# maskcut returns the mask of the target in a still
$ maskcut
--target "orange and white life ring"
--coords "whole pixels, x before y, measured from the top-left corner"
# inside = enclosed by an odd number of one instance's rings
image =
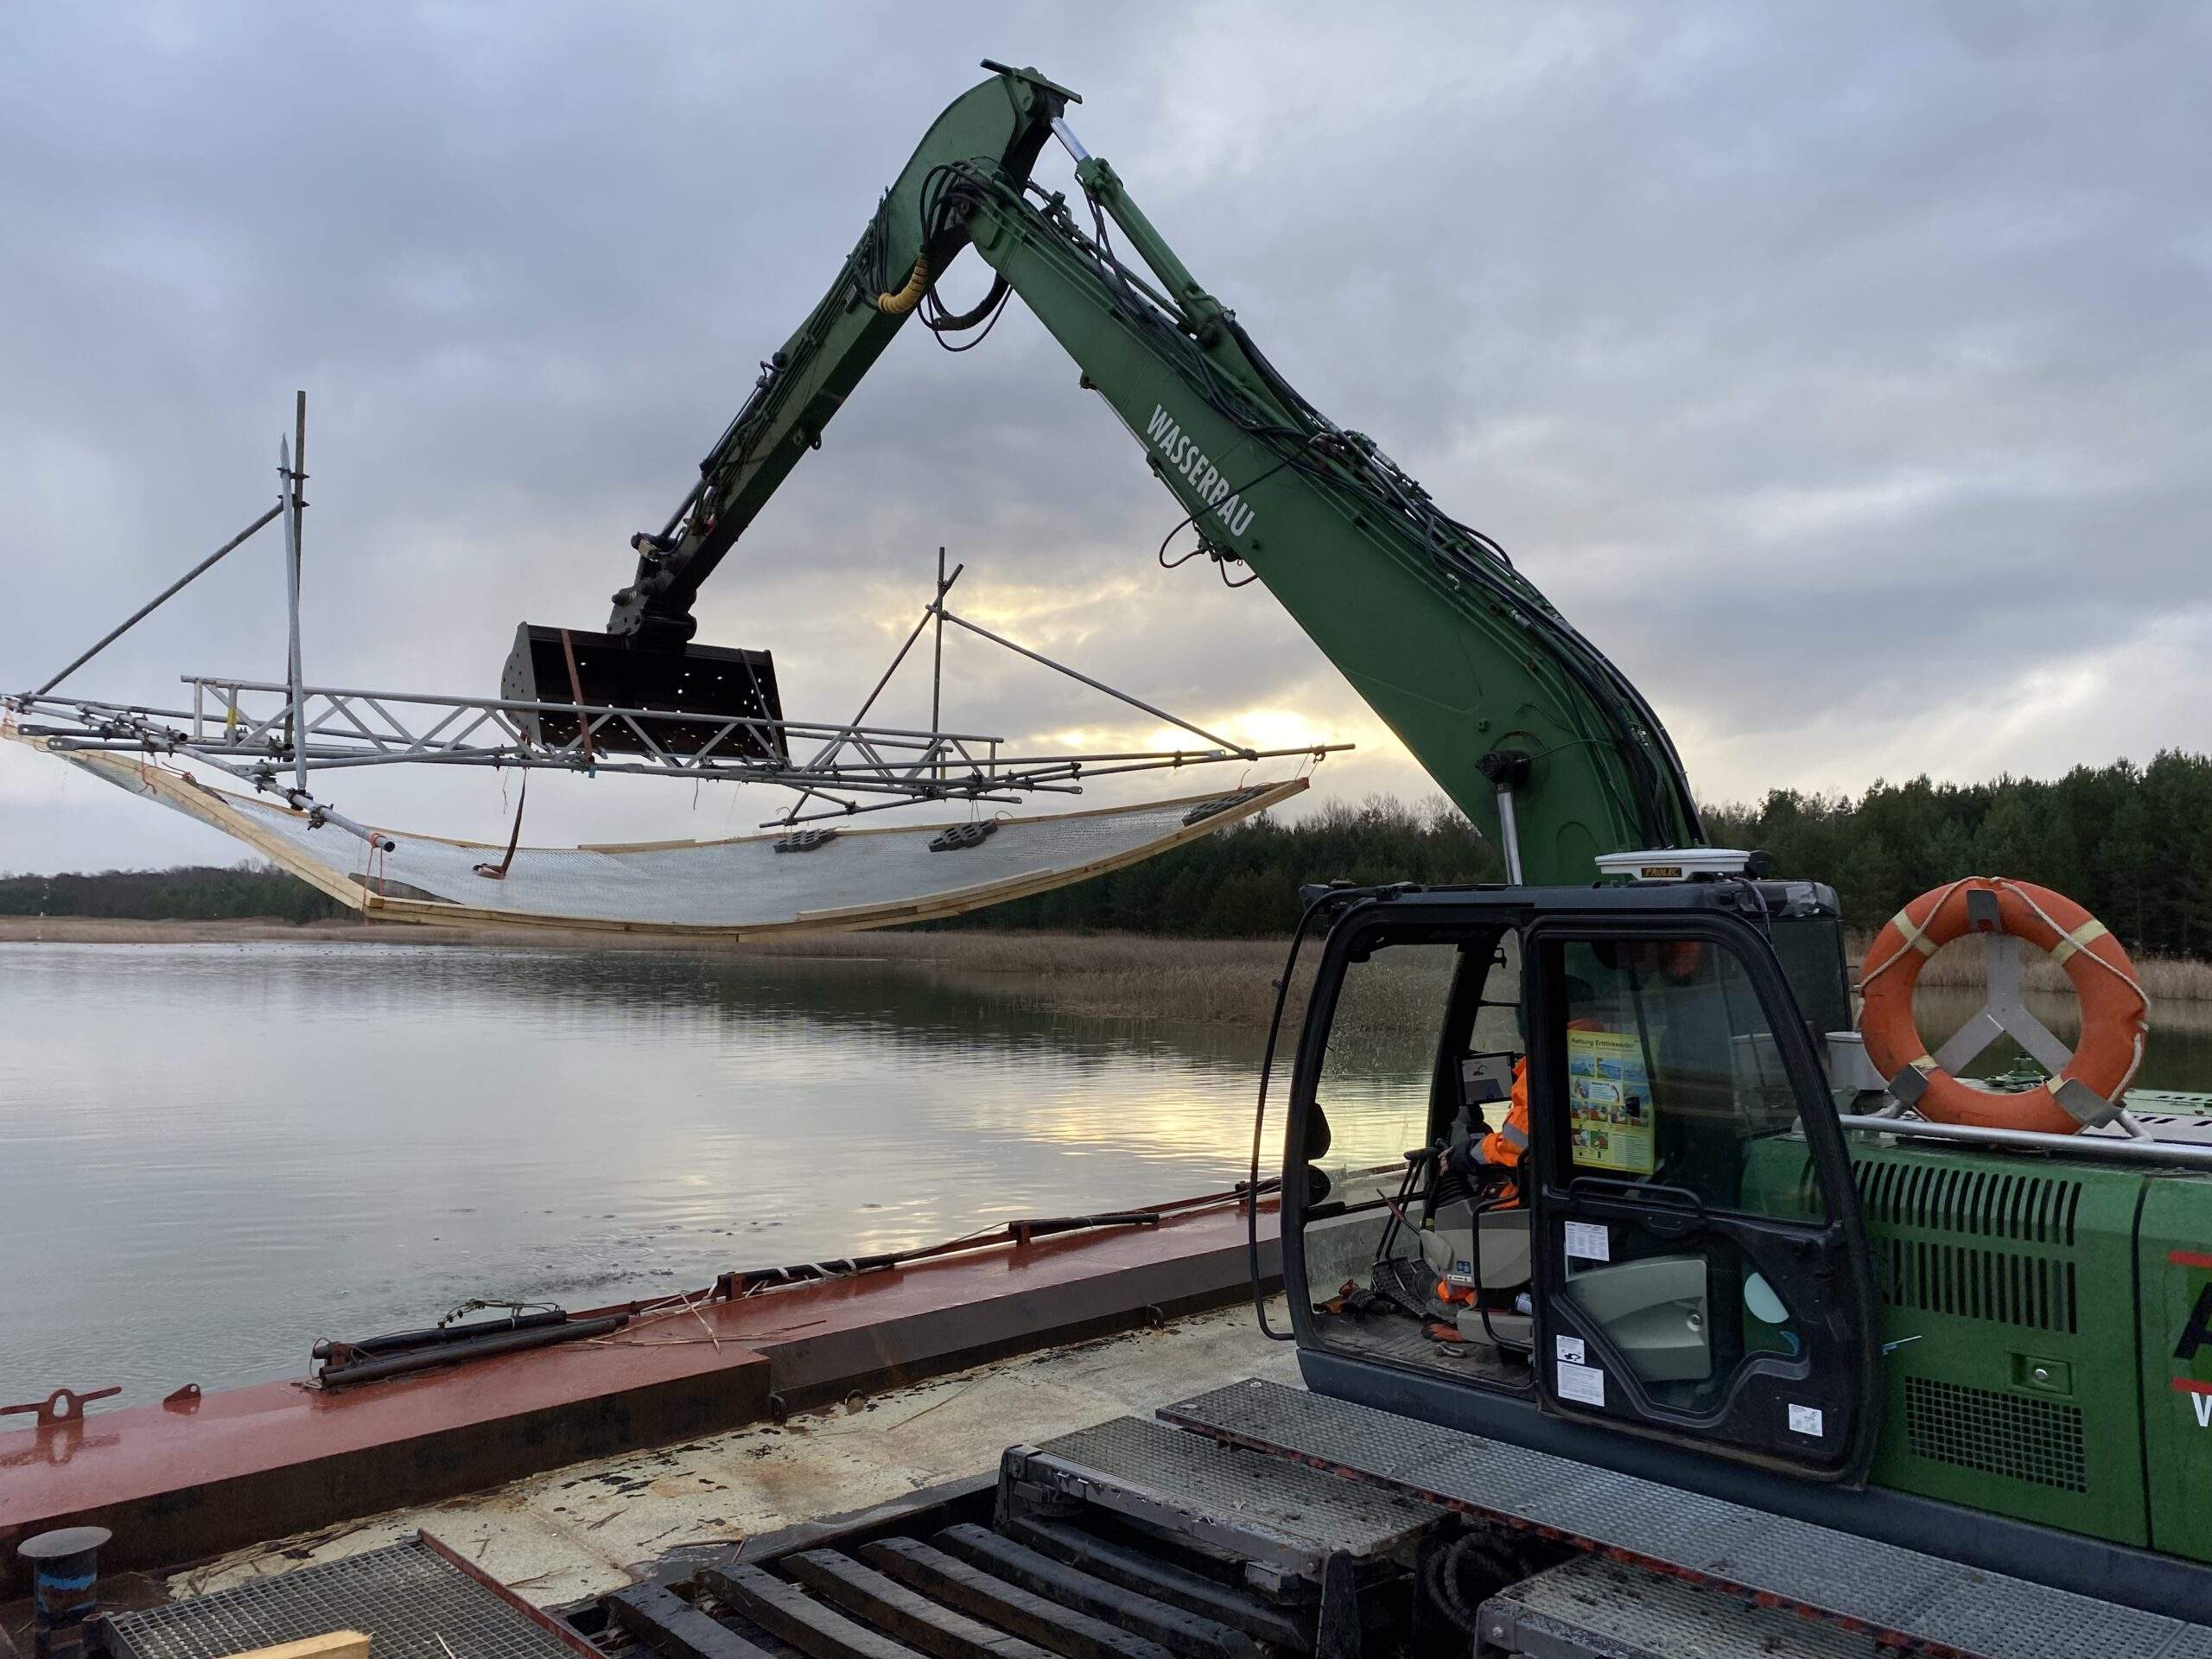
[[[1862,967],[1860,1030],[1869,1059],[1889,1082],[1891,1095],[1934,1122],[2063,1134],[2111,1121],[2141,1064],[2150,1006],[2126,950],[2103,925],[2066,896],[2030,883],[1980,876],[1965,878],[1913,899],[1878,933]],[[1971,931],[2005,933],[2037,946],[2063,965],[2082,1006],[2082,1033],[2063,1069],[2040,1087],[2018,1093],[1977,1088],[1942,1070],[1929,1053],[1913,1016],[1913,991],[1922,968],[1938,950]]]

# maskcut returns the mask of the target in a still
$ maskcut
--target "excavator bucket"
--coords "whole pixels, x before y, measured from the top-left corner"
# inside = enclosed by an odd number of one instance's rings
[[[715,720],[604,720],[593,728],[589,747],[594,753],[696,754],[703,748],[732,759],[787,761],[787,742],[779,724],[746,724],[729,728],[722,721],[780,722],[783,716],[771,652],[694,644],[671,649],[632,645],[626,637],[521,623],[502,678],[502,697],[508,701],[713,716]],[[579,715],[543,710],[518,716],[531,740],[553,747],[574,743],[578,736]]]

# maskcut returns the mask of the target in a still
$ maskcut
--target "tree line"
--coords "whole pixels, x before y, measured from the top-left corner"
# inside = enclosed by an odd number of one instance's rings
[[[1769,851],[1777,874],[1825,880],[1839,888],[1851,926],[1871,931],[1916,894],[1965,874],[2005,874],[2050,887],[2079,899],[2135,950],[2153,955],[2212,957],[2212,756],[2167,751],[2141,768],[2124,760],[2102,767],[2078,767],[2054,781],[2005,777],[1986,784],[1878,783],[1859,797],[1776,790],[1759,803],[1707,805],[1704,823],[1713,843]],[[1363,885],[1399,880],[1439,885],[1502,880],[1497,853],[1441,796],[1414,805],[1379,796],[1359,804],[1332,803],[1292,823],[1264,816],[1132,867],[935,925],[1236,938],[1285,935],[1296,924],[1300,886],[1339,879]],[[0,878],[0,916],[68,915],[156,919],[275,918],[302,923],[348,913],[323,894],[275,868],[251,866]]]
[[[349,913],[327,895],[283,870],[251,862],[228,867],[192,866],[160,870],[111,870],[101,873],[0,876],[0,917],[67,916],[124,919],[175,920],[273,919],[301,925]]]
[[[2073,897],[2111,928],[2133,952],[2188,957],[2212,957],[2212,756],[2164,750],[2142,768],[2123,759],[2104,767],[2078,766],[2054,781],[2006,778],[1975,785],[1936,784],[1923,777],[1899,785],[1878,783],[1858,798],[1775,790],[1758,805],[1707,808],[1705,825],[1715,843],[1765,849],[1775,855],[1777,873],[1809,874],[1837,886],[1852,925],[1872,930],[1916,894],[1966,874],[2003,875],[2037,883]]]
[[[2212,756],[2164,751],[2140,768],[2126,760],[2045,780],[2007,777],[1974,785],[1878,781],[1859,797],[1774,790],[1759,803],[1707,804],[1701,813],[1712,843],[1770,853],[1776,874],[1824,880],[1838,888],[1849,926],[1870,933],[1917,894],[1967,874],[2007,875],[2056,889],[2082,903],[2136,952],[2212,957]],[[1286,934],[1295,924],[1300,885],[1343,877],[1361,884],[1401,880],[1438,884],[1502,880],[1497,855],[1441,797],[1413,808],[1387,798],[1329,806],[1293,824],[1262,817],[1143,864],[961,919],[969,926],[1116,930],[1236,937]]]

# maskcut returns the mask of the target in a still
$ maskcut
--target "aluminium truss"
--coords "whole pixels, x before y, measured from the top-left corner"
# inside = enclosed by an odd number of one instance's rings
[[[334,825],[388,853],[393,839],[349,817],[309,787],[313,774],[405,765],[560,770],[772,785],[794,792],[791,807],[762,827],[878,811],[918,802],[1015,803],[1043,794],[1080,795],[1087,780],[1120,774],[1280,760],[1319,760],[1348,743],[1264,749],[1237,744],[951,612],[945,598],[963,571],[944,572],[942,550],[933,596],[855,715],[844,722],[820,722],[569,702],[543,702],[308,685],[302,672],[299,626],[305,402],[300,393],[294,437],[280,447],[278,502],[35,690],[0,696],[10,732],[59,755],[167,757],[200,763],[281,801],[315,829]],[[265,525],[283,522],[289,640],[284,680],[185,675],[190,707],[176,709],[57,692],[60,683]],[[1011,752],[1007,737],[941,729],[942,640],[948,624],[1068,677],[1192,736],[1196,747],[1084,753]],[[927,628],[938,632],[931,730],[868,723],[870,710]]]

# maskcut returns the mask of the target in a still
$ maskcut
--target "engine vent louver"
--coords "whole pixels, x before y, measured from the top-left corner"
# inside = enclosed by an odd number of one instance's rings
[[[1885,1300],[1895,1306],[1956,1317],[1986,1320],[2042,1331],[2075,1334],[2078,1330],[2075,1268],[2072,1262],[1904,1237],[1876,1238],[1876,1255],[1888,1266],[1881,1287]]]
[[[2076,1264],[2071,1258],[2082,1190],[2080,1182],[2059,1178],[1876,1156],[1859,1159],[1856,1168],[1862,1205],[1876,1254],[1884,1300],[1894,1306],[2073,1335],[2079,1331]],[[2046,1252],[2019,1251],[2009,1244],[2044,1245]]]
[[[1910,1447],[1916,1455],[1974,1471],[2074,1492],[2088,1491],[2082,1412],[2079,1407],[2014,1396],[1922,1377],[1910,1377],[1904,1382],[1907,1427]]]
[[[2074,1179],[1869,1157],[1859,1162],[1858,1175],[1863,1207],[1868,1224],[2068,1247],[2073,1246],[2082,1186]]]

